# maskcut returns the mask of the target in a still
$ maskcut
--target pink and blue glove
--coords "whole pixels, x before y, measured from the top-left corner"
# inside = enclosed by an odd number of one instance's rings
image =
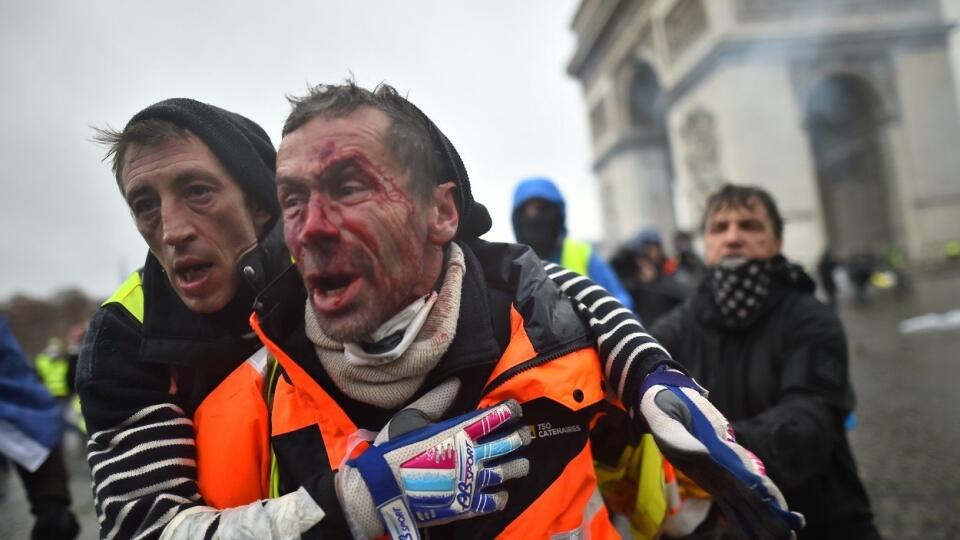
[[[662,367],[647,375],[640,389],[640,410],[662,454],[683,473],[712,495],[726,519],[726,526],[735,538],[773,540],[796,538],[796,531],[803,527],[804,519],[801,514],[789,511],[783,495],[766,474],[763,464],[756,456],[736,442],[733,431],[728,421],[705,397],[707,392],[691,378],[678,371]]]
[[[525,458],[502,459],[531,441],[526,428],[510,428],[522,414],[518,402],[510,400],[486,409],[475,411],[438,423],[431,423],[447,408],[448,399],[436,395],[451,395],[448,381],[396,415],[378,436],[373,445],[357,458],[347,461],[337,475],[338,495],[354,537],[374,538],[386,534],[396,540],[414,540],[420,537],[417,529],[502,510],[508,499],[506,491],[490,492],[507,480],[526,476],[530,465]]]

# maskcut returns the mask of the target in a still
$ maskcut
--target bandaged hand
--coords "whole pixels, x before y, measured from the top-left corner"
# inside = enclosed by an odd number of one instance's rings
[[[729,532],[737,538],[754,539],[793,539],[805,521],[801,514],[789,511],[783,495],[766,474],[763,464],[754,454],[736,442],[733,431],[728,421],[706,398],[706,391],[691,378],[678,371],[661,368],[646,376],[640,391],[640,410],[662,454],[676,467],[710,494],[724,515]]]
[[[395,415],[363,454],[346,462],[337,475],[338,495],[354,537],[374,538],[386,534],[395,539],[412,540],[419,538],[418,527],[426,527],[502,510],[508,499],[506,491],[495,491],[501,482],[527,475],[530,463],[524,458],[502,459],[531,441],[529,432],[516,424],[522,410],[517,402],[510,400],[486,409],[475,411],[438,423],[432,423],[450,406],[460,382],[451,379]]]

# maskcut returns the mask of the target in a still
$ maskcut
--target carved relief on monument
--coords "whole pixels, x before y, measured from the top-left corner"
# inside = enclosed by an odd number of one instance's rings
[[[664,20],[664,29],[669,57],[673,61],[681,55],[694,43],[705,34],[708,27],[707,15],[703,0],[679,0],[668,13]]]
[[[695,215],[700,215],[704,208],[707,196],[721,185],[723,176],[720,169],[719,143],[714,115],[702,107],[697,107],[690,111],[685,117],[680,128],[680,138],[682,145],[682,158],[689,173],[689,181],[684,188]]]

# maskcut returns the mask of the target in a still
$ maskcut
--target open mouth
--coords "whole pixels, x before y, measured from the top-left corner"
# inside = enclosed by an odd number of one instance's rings
[[[331,274],[315,280],[315,286],[326,295],[336,295],[342,292],[356,279],[355,276],[344,274]]]
[[[359,276],[353,274],[335,273],[316,277],[309,280],[312,299],[315,307],[322,311],[331,311],[339,308],[352,297],[358,287],[354,286],[360,282]]]
[[[187,266],[175,270],[176,276],[181,283],[188,284],[194,283],[203,279],[209,272],[213,265],[212,263],[201,263],[198,264]]]

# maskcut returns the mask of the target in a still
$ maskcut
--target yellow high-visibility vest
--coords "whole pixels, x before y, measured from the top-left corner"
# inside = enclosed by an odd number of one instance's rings
[[[571,239],[567,237],[563,240],[560,263],[563,267],[582,275],[587,276],[589,261],[592,251],[592,247],[588,243]]]
[[[35,364],[37,374],[48,390],[55,397],[65,397],[69,395],[69,385],[67,380],[69,368],[69,364],[66,358],[58,356],[52,356],[45,353],[41,353],[36,357]]]
[[[133,272],[125,281],[114,293],[110,298],[103,302],[102,306],[112,303],[117,303],[122,306],[142,324],[144,319],[144,298],[141,278],[139,272]]]

